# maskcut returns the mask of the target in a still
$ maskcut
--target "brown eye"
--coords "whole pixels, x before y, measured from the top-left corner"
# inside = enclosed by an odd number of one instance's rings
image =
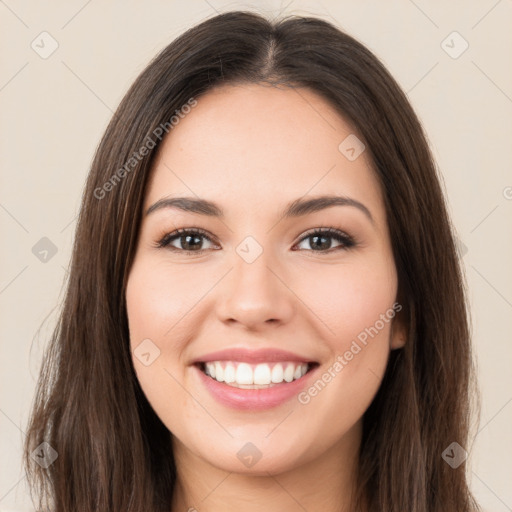
[[[162,248],[166,247],[174,251],[181,251],[187,253],[199,253],[212,247],[203,247],[205,239],[211,244],[213,243],[207,234],[201,230],[193,229],[185,230],[184,228],[165,235],[158,243],[157,246]]]
[[[331,252],[331,250],[343,249],[347,249],[355,245],[354,241],[351,237],[340,231],[333,228],[328,228],[326,229],[316,229],[311,231],[302,238],[299,244],[308,241],[310,248],[304,249],[306,250],[317,252]],[[332,240],[338,241],[339,245],[334,247],[332,245]]]

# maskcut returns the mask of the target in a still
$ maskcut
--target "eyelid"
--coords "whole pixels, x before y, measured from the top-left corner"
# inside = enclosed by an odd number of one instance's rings
[[[353,238],[342,230],[329,226],[321,226],[313,228],[309,229],[302,234],[299,242],[312,235],[317,233],[343,236],[349,239]]]
[[[175,230],[171,232],[167,232],[162,236],[159,237],[156,247],[163,248],[167,248],[170,241],[184,234],[193,234],[200,235],[207,239],[214,244],[216,243],[214,237],[208,232],[201,228],[193,227],[188,228],[180,228]],[[195,251],[189,251],[182,249],[172,248],[179,252],[188,253],[194,253],[198,254],[204,251],[203,250]]]

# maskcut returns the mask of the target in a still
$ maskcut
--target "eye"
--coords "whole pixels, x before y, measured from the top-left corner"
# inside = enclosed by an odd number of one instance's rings
[[[198,228],[179,229],[171,233],[166,234],[156,243],[156,247],[161,248],[165,247],[173,251],[181,252],[189,255],[202,253],[202,252],[215,247],[208,233]],[[315,228],[305,234],[297,245],[307,242],[310,248],[301,248],[304,250],[320,253],[328,253],[338,250],[347,249],[356,245],[353,238],[341,231],[334,228]],[[208,247],[204,247],[204,239],[211,245]],[[338,242],[338,246],[332,246],[332,240]]]
[[[326,253],[334,250],[347,249],[356,245],[353,238],[346,234],[334,228],[316,228],[311,230],[303,237],[299,243],[307,242],[311,248],[305,250],[316,252]],[[340,245],[332,248],[332,241],[334,238]]]
[[[203,239],[207,240],[212,245],[212,241],[206,232],[197,228],[193,229],[179,229],[171,233],[166,234],[156,245],[160,248],[166,247],[174,251],[179,251],[187,254],[200,253],[212,247],[203,248]],[[181,245],[177,248],[175,244]]]

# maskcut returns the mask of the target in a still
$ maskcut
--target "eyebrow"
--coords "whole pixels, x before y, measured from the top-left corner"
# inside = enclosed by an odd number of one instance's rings
[[[298,217],[323,210],[335,206],[346,206],[355,207],[365,214],[372,224],[375,224],[374,218],[368,208],[362,203],[349,197],[333,195],[325,195],[307,199],[299,198],[287,204],[281,215],[284,219]],[[146,212],[146,216],[158,210],[170,208],[174,208],[186,212],[195,213],[212,217],[224,218],[224,211],[215,203],[204,199],[191,197],[175,197],[173,198],[162,198],[149,207]]]

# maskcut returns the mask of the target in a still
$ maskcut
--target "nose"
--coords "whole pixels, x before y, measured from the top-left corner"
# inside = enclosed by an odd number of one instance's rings
[[[219,298],[217,302],[217,312],[219,317],[224,323],[239,324],[251,330],[257,330],[272,324],[277,326],[289,322],[294,312],[294,295],[291,290],[290,285],[282,275],[281,266],[275,264],[275,260],[270,261],[264,252],[251,264],[236,256],[232,270],[219,291]]]

